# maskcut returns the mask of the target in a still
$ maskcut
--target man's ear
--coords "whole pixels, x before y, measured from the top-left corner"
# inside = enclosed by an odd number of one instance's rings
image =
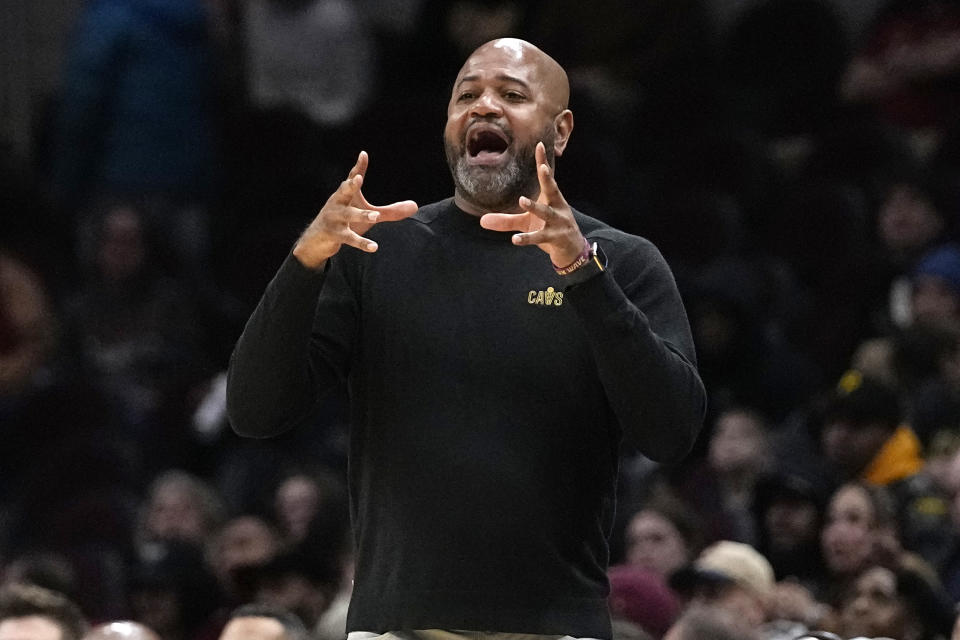
[[[565,109],[555,117],[554,125],[555,129],[554,150],[554,155],[558,157],[562,155],[566,147],[573,129],[574,123],[572,111]]]

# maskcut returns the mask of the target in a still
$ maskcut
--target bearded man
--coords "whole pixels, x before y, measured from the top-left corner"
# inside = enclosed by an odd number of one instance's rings
[[[228,410],[237,433],[264,438],[304,422],[323,393],[346,379],[351,401],[350,492],[356,554],[355,580],[347,627],[352,640],[376,636],[410,638],[610,638],[606,571],[620,443],[626,438],[653,460],[676,461],[689,451],[702,423],[706,397],[698,375],[688,322],[670,270],[654,246],[573,210],[562,197],[553,172],[574,130],[566,74],[557,62],[528,42],[502,38],[479,47],[455,78],[443,140],[455,187],[453,198],[421,207],[407,200],[380,207],[368,204],[361,191],[369,161],[365,152],[296,243],[248,323],[232,357],[228,389]]]

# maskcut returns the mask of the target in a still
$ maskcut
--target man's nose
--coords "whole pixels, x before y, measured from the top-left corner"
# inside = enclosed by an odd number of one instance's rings
[[[498,115],[503,112],[498,97],[490,91],[484,91],[473,104],[471,111],[473,115],[481,116]]]

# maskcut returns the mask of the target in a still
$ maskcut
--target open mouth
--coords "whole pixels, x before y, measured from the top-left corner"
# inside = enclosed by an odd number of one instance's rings
[[[506,134],[498,128],[492,125],[478,125],[471,128],[468,132],[466,146],[468,160],[476,164],[488,164],[498,162],[509,147],[510,142]]]

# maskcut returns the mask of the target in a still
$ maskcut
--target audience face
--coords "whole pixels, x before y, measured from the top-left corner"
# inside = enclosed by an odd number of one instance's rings
[[[853,477],[860,473],[872,460],[891,434],[890,430],[880,423],[855,425],[844,421],[837,420],[826,423],[821,434],[821,445],[824,456],[848,477]]]
[[[897,253],[911,253],[919,250],[932,241],[940,234],[943,228],[943,223],[930,201],[914,189],[906,185],[899,185],[890,190],[880,209],[877,222],[879,235],[884,244],[891,250]]]
[[[717,419],[709,447],[709,461],[712,468],[719,473],[735,473],[752,470],[759,473],[764,463],[767,451],[766,440],[763,425],[757,418],[747,412],[734,410],[725,413]]]
[[[286,633],[284,627],[278,620],[268,617],[252,617],[236,617],[228,623],[221,634],[218,640],[291,640]]]
[[[912,311],[913,318],[916,323],[931,326],[949,327],[955,325],[958,320],[958,308],[960,308],[960,299],[950,285],[942,278],[930,275],[926,275],[913,278]]]
[[[215,573],[223,585],[228,586],[232,583],[232,575],[238,568],[245,567],[262,566],[276,554],[279,543],[276,535],[272,528],[259,518],[251,516],[240,516],[227,523],[218,535],[214,545],[212,564]]]
[[[629,564],[653,570],[662,576],[666,576],[689,562],[691,553],[684,539],[674,524],[660,513],[652,510],[642,510],[632,518],[627,528],[627,560]]]
[[[898,595],[895,573],[883,567],[873,567],[862,574],[854,583],[852,591],[840,609],[841,627],[846,637],[863,636],[872,637],[883,636],[905,640],[911,637],[908,610]]]
[[[304,539],[312,520],[316,514],[320,503],[320,490],[316,482],[304,475],[295,475],[284,481],[278,488],[276,494],[276,510],[278,519],[291,539],[299,541]]]
[[[816,505],[811,502],[800,499],[787,499],[782,497],[774,500],[765,511],[763,525],[766,530],[768,543],[773,550],[787,550],[796,549],[808,541],[815,540],[818,534],[818,511]]]
[[[32,615],[23,617],[9,618],[0,621],[0,640],[61,640],[63,636],[60,626],[52,620],[44,616]]]
[[[160,540],[181,540],[202,544],[207,534],[207,523],[199,498],[187,487],[179,483],[168,483],[158,487],[151,497],[146,517],[145,525],[149,538]]]
[[[875,541],[874,531],[875,515],[869,498],[861,487],[846,485],[835,493],[828,508],[826,523],[823,529],[821,539],[824,558],[830,571],[835,574],[849,575],[863,568],[873,554]]]

